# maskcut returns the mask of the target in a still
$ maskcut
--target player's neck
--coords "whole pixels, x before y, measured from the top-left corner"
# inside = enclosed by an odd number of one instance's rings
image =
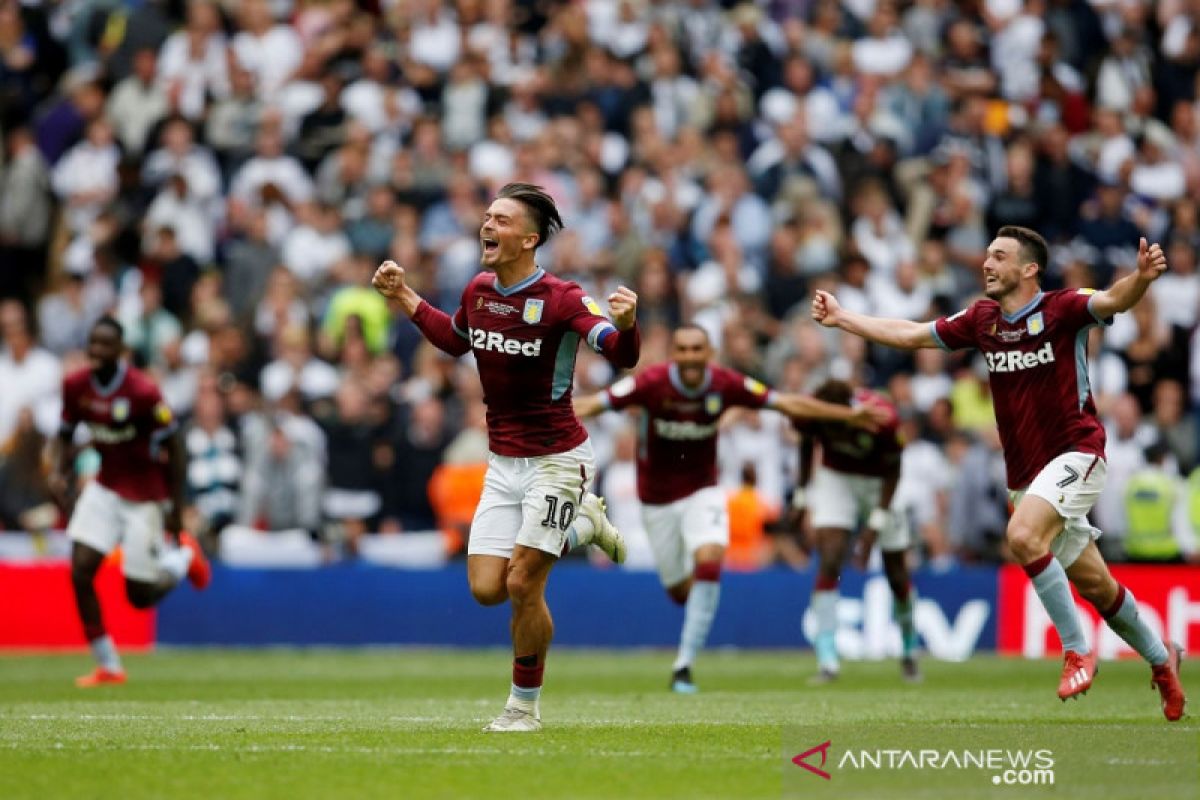
[[[498,264],[495,269],[495,274],[500,286],[507,288],[514,286],[537,273],[538,267],[531,253],[529,257],[505,264]]]
[[[999,298],[998,303],[1003,314],[1011,316],[1025,307],[1042,291],[1039,286],[1035,284],[1029,286],[1022,284],[1011,292]]]

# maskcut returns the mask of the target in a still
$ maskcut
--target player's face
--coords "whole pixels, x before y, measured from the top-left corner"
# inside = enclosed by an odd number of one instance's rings
[[[1017,289],[1028,265],[1020,260],[1020,244],[1015,238],[1001,237],[994,240],[989,246],[983,266],[985,285],[985,294],[989,299],[998,300]]]
[[[708,365],[712,357],[712,349],[707,337],[701,331],[693,329],[685,329],[674,332],[672,342],[672,360],[678,368],[682,382],[689,387],[698,386],[703,383]]]
[[[493,201],[485,213],[480,231],[481,265],[487,269],[494,270],[497,266],[511,263],[519,258],[527,251],[532,251],[537,241],[537,235],[532,221],[525,206],[516,200],[503,198]]]
[[[100,325],[93,328],[90,334],[87,349],[87,354],[91,369],[95,372],[109,372],[115,368],[122,352],[123,346],[122,342],[116,331],[109,325]]]

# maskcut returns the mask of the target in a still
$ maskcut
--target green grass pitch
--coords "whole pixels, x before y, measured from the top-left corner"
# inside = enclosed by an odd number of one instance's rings
[[[1200,726],[1192,716],[1172,725],[1163,720],[1143,663],[1105,663],[1089,696],[1062,705],[1055,696],[1059,664],[981,657],[959,664],[924,662],[924,684],[903,685],[894,662],[846,663],[840,683],[822,688],[805,684],[815,665],[808,654],[780,652],[709,652],[695,666],[701,694],[677,697],[666,690],[671,657],[667,652],[551,651],[541,709],[545,730],[535,735],[484,735],[478,729],[501,709],[507,691],[510,659],[502,650],[171,650],[126,658],[130,684],[85,691],[74,688],[71,679],[91,666],[84,656],[0,656],[0,799],[119,798],[504,798],[778,798],[782,797],[945,798],[1192,798],[1200,795]],[[833,765],[840,750],[868,748],[1051,748],[1055,758],[1055,785],[1020,788],[993,784],[990,771],[903,769],[849,772]],[[830,780],[807,774],[788,758],[824,740],[832,740]]]

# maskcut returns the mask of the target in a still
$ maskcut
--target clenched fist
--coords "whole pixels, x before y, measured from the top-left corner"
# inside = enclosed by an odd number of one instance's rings
[[[376,271],[372,279],[372,285],[384,297],[395,300],[399,300],[406,287],[404,269],[393,261],[389,260],[383,262]]]
[[[627,330],[633,327],[636,320],[636,313],[638,296],[635,292],[623,286],[619,286],[608,298],[610,316],[615,327],[619,330]]]

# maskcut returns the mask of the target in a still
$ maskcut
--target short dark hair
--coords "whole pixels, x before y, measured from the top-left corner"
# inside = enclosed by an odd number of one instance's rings
[[[563,228],[562,219],[553,199],[541,186],[525,183],[510,183],[501,188],[496,199],[512,199],[518,201],[528,209],[536,225],[539,238],[535,250],[543,245],[556,233]]]
[[[102,326],[106,326],[115,331],[119,339],[123,342],[124,338],[124,327],[116,318],[109,314],[105,314],[98,319],[93,325],[93,330]]]
[[[1038,265],[1037,281],[1041,285],[1049,259],[1049,250],[1046,240],[1037,232],[1025,227],[1012,225],[1007,225],[1000,228],[996,233],[996,238],[1013,238],[1020,244],[1019,255],[1023,263],[1032,261]]]
[[[678,333],[684,331],[697,331],[702,334],[707,344],[712,345],[711,338],[707,330],[699,324],[693,322],[691,323],[684,323],[677,326],[672,332],[672,339]]]
[[[825,402],[841,405],[850,405],[853,394],[853,387],[845,381],[830,379],[820,385],[814,393],[814,397]]]

